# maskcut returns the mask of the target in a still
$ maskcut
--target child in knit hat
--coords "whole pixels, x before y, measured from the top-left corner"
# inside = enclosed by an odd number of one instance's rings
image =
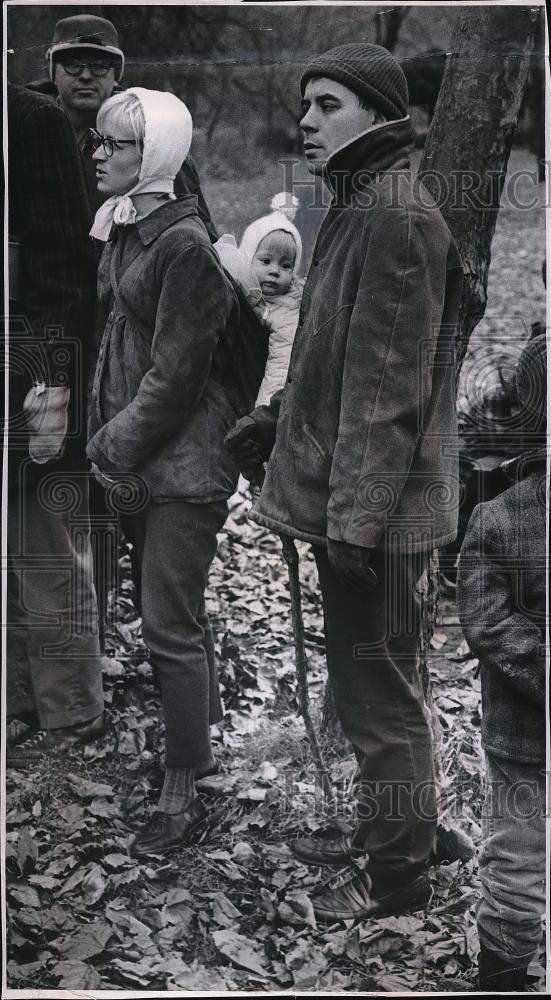
[[[277,201],[278,207],[268,215],[256,220],[245,229],[240,245],[240,253],[251,269],[257,286],[261,293],[254,306],[257,312],[270,325],[269,352],[265,374],[257,399],[257,405],[268,403],[271,396],[285,385],[293,343],[298,321],[304,280],[297,277],[302,253],[302,244],[300,234],[288,216],[296,209],[288,195],[286,201],[277,195],[272,204]]]
[[[255,405],[267,404],[271,396],[285,384],[299,313],[304,280],[297,277],[302,255],[302,242],[298,230],[292,221],[298,207],[298,201],[291,193],[281,192],[271,200],[272,212],[256,220],[246,228],[238,248],[231,234],[224,234],[214,245],[223,266],[242,287],[249,302],[259,317],[270,326],[269,353],[264,377]]]

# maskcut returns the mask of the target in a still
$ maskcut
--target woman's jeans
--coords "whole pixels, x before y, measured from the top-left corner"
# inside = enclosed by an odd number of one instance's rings
[[[217,535],[226,520],[228,508],[225,500],[202,504],[194,504],[179,499],[151,503],[141,512],[123,519],[125,534],[135,544],[141,571],[141,594],[136,595],[141,606],[143,638],[149,648],[152,661],[159,673],[165,722],[166,742],[165,761],[167,767],[192,766],[209,759],[211,755],[209,725],[221,720],[222,714],[212,632],[205,606],[205,593],[209,570],[217,548]]]
[[[416,588],[428,558],[424,554],[398,555],[374,552],[370,562],[380,581],[374,588],[359,593],[340,581],[331,567],[325,549],[314,548],[323,599],[328,670],[340,723],[356,754],[360,767],[360,781],[357,787],[357,809],[358,829],[354,843],[368,852],[368,872],[379,880],[398,883],[424,869],[427,864],[435,836],[436,812],[431,733],[418,668],[418,648],[421,625],[420,596]]]
[[[486,752],[486,790],[483,818],[483,845],[479,861],[482,894],[477,913],[477,923],[480,943],[511,965],[527,967],[538,952],[542,933],[542,918],[545,908],[546,847],[545,836],[545,766],[510,761]]]

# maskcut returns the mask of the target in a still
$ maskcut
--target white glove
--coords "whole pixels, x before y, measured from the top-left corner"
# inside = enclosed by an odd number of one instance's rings
[[[43,383],[36,383],[26,395],[23,406],[30,434],[29,445],[29,455],[36,464],[43,464],[58,458],[62,455],[68,427],[68,408],[70,397],[69,388],[47,386]]]

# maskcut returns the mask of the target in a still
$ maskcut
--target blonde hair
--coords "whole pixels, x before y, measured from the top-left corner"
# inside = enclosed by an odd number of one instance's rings
[[[136,95],[123,92],[114,95],[102,104],[97,115],[97,126],[99,131],[103,132],[107,118],[114,138],[128,138],[133,137],[137,142],[142,153],[145,134],[145,117],[141,102]]]

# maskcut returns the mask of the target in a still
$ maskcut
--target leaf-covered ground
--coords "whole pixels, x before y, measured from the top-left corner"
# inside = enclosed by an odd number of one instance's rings
[[[158,694],[133,608],[127,556],[122,557],[122,584],[112,607],[106,687],[112,730],[103,741],[80,752],[56,753],[31,772],[8,771],[6,856],[9,945],[8,984],[11,988],[224,991],[471,991],[474,987],[477,941],[473,912],[478,895],[476,861],[444,863],[431,868],[434,897],[426,912],[349,926],[317,927],[307,896],[334,875],[295,862],[287,841],[328,821],[349,822],[353,758],[338,759],[325,747],[338,793],[339,816],[326,816],[297,707],[286,573],[276,540],[246,520],[247,501],[237,501],[221,538],[209,589],[209,606],[217,632],[226,719],[215,735],[216,754],[225,774],[206,783],[216,823],[203,841],[163,859],[140,863],[127,856],[130,839],[157,796],[162,777],[162,732]],[[443,599],[431,654],[431,674],[443,733],[444,803],[450,818],[480,846],[482,760],[479,738],[479,685],[450,600]],[[504,206],[494,241],[487,314],[476,335],[493,339],[497,350],[508,332],[525,340],[531,321],[544,318],[544,292],[540,274],[544,245],[542,208],[522,212]],[[321,612],[314,564],[306,546],[301,548],[301,569],[313,712],[319,716],[325,676]],[[279,186],[274,174],[272,191],[263,183],[212,186],[207,192],[220,228],[235,232],[237,216],[264,210]],[[511,168],[534,170],[533,160],[515,152]],[[517,192],[524,202],[532,192],[526,177]],[[543,975],[543,953],[532,972]]]
[[[111,732],[101,743],[70,754],[58,752],[33,771],[8,773],[6,860],[8,877],[9,937],[8,983],[12,987],[91,989],[394,991],[472,990],[477,947],[473,910],[478,894],[475,860],[432,867],[434,897],[427,912],[366,922],[357,926],[317,927],[308,895],[335,875],[297,863],[286,845],[294,836],[329,821],[348,822],[353,758],[328,757],[338,792],[339,816],[325,816],[301,720],[297,716],[286,572],[277,541],[246,520],[247,500],[236,503],[221,539],[211,578],[209,605],[217,632],[227,720],[215,733],[216,755],[225,772],[203,783],[205,798],[217,815],[215,825],[201,842],[168,857],[139,862],[127,856],[132,833],[155,800],[161,779],[162,741],[158,694],[129,597],[131,585],[127,578],[115,603],[109,641],[113,656],[105,680],[111,716]],[[431,654],[431,670],[444,739],[445,798],[453,822],[479,843],[481,799],[481,754],[479,744],[479,686],[450,601],[444,600]],[[305,545],[300,553],[313,711],[319,714],[324,679],[320,606],[314,564]]]

